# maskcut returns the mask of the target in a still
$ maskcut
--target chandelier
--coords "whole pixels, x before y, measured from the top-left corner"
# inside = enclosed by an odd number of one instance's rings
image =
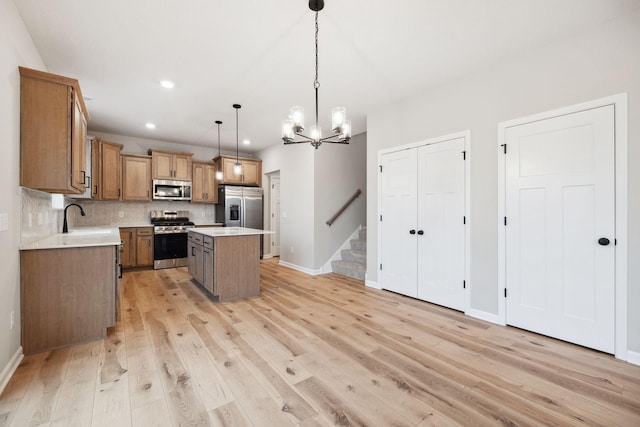
[[[289,118],[282,122],[282,138],[285,145],[310,142],[316,150],[323,142],[332,143],[348,144],[351,138],[351,122],[346,119],[346,109],[343,107],[336,107],[332,109],[332,135],[326,137],[322,137],[321,129],[318,123],[318,92],[320,85],[318,78],[318,12],[324,8],[324,0],[309,0],[309,8],[315,12],[315,77],[313,85],[315,92],[315,125],[310,127],[308,135],[303,134],[304,130],[304,109],[298,105],[291,108]],[[304,139],[297,141],[294,140],[296,135]]]

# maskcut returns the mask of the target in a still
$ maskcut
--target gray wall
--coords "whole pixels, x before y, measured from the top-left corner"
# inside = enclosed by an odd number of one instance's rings
[[[469,129],[471,134],[471,308],[496,315],[498,302],[497,287],[497,171],[498,163],[497,126],[499,122],[625,92],[629,93],[629,163],[628,316],[629,349],[640,352],[640,265],[632,261],[640,258],[640,229],[635,219],[640,217],[640,29],[640,10],[635,13],[550,45],[525,52],[432,91],[420,93],[395,105],[388,106],[368,115],[367,181],[369,190],[367,212],[369,228],[367,281],[377,282],[377,228],[378,180],[377,157],[379,150]]]
[[[44,64],[12,1],[0,1],[0,26],[2,33],[0,41],[0,145],[2,152],[0,159],[0,180],[3,184],[0,188],[0,213],[8,215],[9,230],[0,232],[0,312],[0,372],[3,371],[20,346],[20,280],[19,257],[21,213],[21,191],[19,187],[20,131],[20,79],[18,65],[45,70]],[[8,328],[11,311],[15,312],[15,323],[13,329]]]
[[[353,137],[349,145],[333,144],[323,144],[315,153],[315,175],[314,179],[315,183],[314,207],[315,217],[315,252],[314,269],[321,268],[352,233],[361,225],[366,225],[366,134],[360,134]],[[354,194],[357,189],[361,189],[362,193],[341,215],[330,227],[326,225],[326,221]]]
[[[359,225],[364,225],[366,218],[365,210],[366,190],[366,134],[354,136],[353,141],[350,145],[323,144],[317,151],[308,144],[301,144],[285,146],[281,143],[260,152],[255,156],[263,160],[263,182],[267,182],[267,174],[279,171],[281,187],[281,208],[280,237],[281,249],[280,260],[311,273],[318,273],[322,267]],[[359,187],[364,193],[332,227],[326,227],[325,222],[349,197]],[[268,204],[268,191],[264,199]]]

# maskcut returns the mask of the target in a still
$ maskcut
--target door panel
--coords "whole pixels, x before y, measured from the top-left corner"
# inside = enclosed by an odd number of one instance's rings
[[[614,116],[613,105],[512,127],[506,130],[507,155],[505,164],[506,212],[508,223],[505,236],[506,248],[506,286],[508,291],[506,318],[509,324],[610,353],[614,352],[615,284],[614,270],[615,252],[613,243],[615,239],[614,134]],[[612,242],[609,246],[600,246],[597,240],[604,236]]]
[[[464,159],[462,153],[464,149],[464,139],[460,138],[418,148],[418,232],[423,231],[423,235],[417,234],[418,250],[418,298],[441,305],[459,310],[464,310],[465,244],[465,174]]]
[[[414,150],[405,150],[382,155],[381,212],[383,219],[380,225],[381,253],[382,267],[380,274],[382,288],[413,297],[417,297],[417,243],[415,234],[410,234],[410,230],[416,230],[417,218],[417,164]]]

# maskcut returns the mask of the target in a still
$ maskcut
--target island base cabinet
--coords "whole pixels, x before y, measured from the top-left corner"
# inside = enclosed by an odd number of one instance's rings
[[[22,344],[25,355],[105,337],[107,328],[115,325],[118,281],[116,261],[116,252],[119,248],[111,246],[32,250],[21,251]]]
[[[260,235],[248,235],[246,236],[220,237],[214,237],[213,261],[214,293],[221,302],[242,298],[257,296],[260,292],[260,274],[259,270],[260,262]]]

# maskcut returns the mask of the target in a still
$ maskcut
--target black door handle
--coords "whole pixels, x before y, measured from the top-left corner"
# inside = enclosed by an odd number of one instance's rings
[[[422,230],[420,230],[416,233],[419,235],[424,235],[424,231]]]
[[[610,240],[607,238],[601,237],[603,238],[598,239],[598,243],[603,246],[606,246],[610,244]]]
[[[408,232],[412,235],[415,235],[416,234],[416,230],[414,229],[413,229]]]

